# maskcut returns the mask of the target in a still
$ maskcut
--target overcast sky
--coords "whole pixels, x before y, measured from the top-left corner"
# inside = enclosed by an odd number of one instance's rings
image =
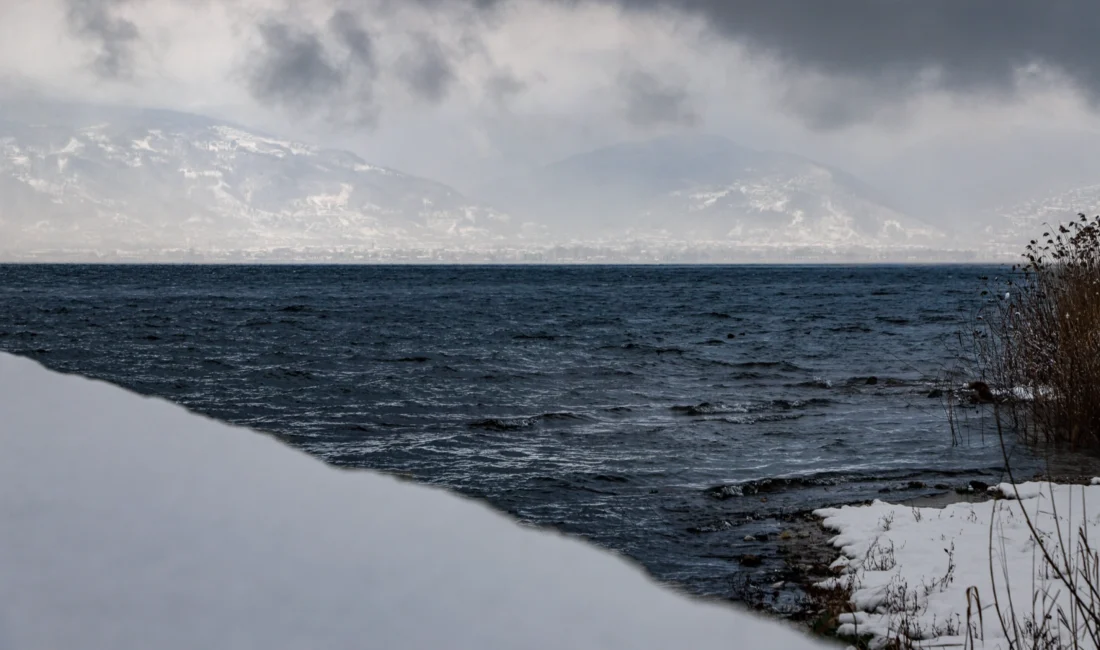
[[[0,72],[10,83],[69,98],[165,107],[211,114],[307,140],[352,149],[369,160],[468,188],[510,171],[621,140],[680,131],[703,131],[726,135],[746,145],[790,150],[865,173],[911,144],[964,131],[992,136],[1018,125],[1098,130],[1095,108],[1100,98],[1100,42],[1089,30],[1100,22],[1100,2],[1073,0],[342,0],[0,0]]]

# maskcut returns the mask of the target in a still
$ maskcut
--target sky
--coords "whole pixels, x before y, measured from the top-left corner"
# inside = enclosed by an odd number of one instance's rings
[[[869,176],[898,153],[960,136],[991,138],[1024,126],[1100,132],[1100,44],[1088,30],[1100,20],[1100,4],[1080,0],[486,0],[3,0],[0,4],[0,76],[10,87],[72,99],[162,107],[208,114],[325,145],[351,149],[371,161],[469,188],[597,146],[671,133],[702,132],[725,135],[746,146],[794,151]]]

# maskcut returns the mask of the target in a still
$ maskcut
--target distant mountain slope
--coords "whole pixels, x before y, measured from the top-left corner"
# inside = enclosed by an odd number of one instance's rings
[[[992,209],[980,219],[980,223],[991,223],[995,225],[985,225],[980,235],[985,247],[1001,255],[1017,258],[1024,252],[1024,248],[1029,240],[1036,239],[1044,232],[1061,223],[1078,219],[1078,214],[1083,213],[1091,217],[1100,214],[1100,184],[1090,184],[1063,191],[1053,192],[1030,199]]]
[[[943,239],[938,231],[893,209],[875,191],[846,173],[791,154],[751,150],[714,136],[677,136],[604,148],[567,159],[519,177],[482,188],[484,197],[510,212],[550,224],[560,224],[559,237],[602,238],[625,235],[640,238],[720,242],[748,246],[870,246],[927,245]]]
[[[1100,144],[1100,134],[1052,125],[1046,128],[1009,127],[949,132],[899,150],[891,159],[884,161],[868,172],[867,180],[889,192],[910,213],[920,215],[935,225],[963,230],[990,227],[995,230],[1003,226],[994,208],[1032,202],[1063,193],[1070,194],[1076,188],[1100,182],[1100,158],[1094,154]]]
[[[352,153],[321,149],[268,136],[206,118],[172,112],[57,105],[4,107],[0,120],[0,249],[156,250],[166,248],[212,250],[269,250],[281,247],[357,248],[447,245],[486,245],[515,236],[519,229],[506,215],[470,201],[448,186],[371,165]]]

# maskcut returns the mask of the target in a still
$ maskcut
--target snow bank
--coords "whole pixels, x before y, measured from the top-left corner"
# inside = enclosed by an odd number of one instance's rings
[[[653,583],[635,566],[581,542],[521,526],[476,502],[369,472],[336,470],[262,435],[202,418],[164,401],[143,398],[106,384],[53,373],[28,360],[0,354],[0,649],[13,650],[72,648],[95,650],[228,648],[250,650],[354,648],[405,649],[565,649],[816,648],[821,644],[781,624],[727,607],[691,600]]]
[[[980,503],[956,503],[943,508],[917,508],[876,501],[870,505],[816,510],[825,527],[839,533],[832,542],[843,554],[833,565],[844,573],[830,584],[853,587],[851,602],[857,612],[840,616],[840,635],[872,635],[872,647],[902,636],[919,641],[918,647],[955,647],[1010,648],[993,604],[996,593],[1006,620],[1011,627],[1010,600],[1023,638],[1029,638],[1029,623],[1042,622],[1046,613],[1053,614],[1041,636],[1067,641],[1075,634],[1057,623],[1059,608],[1068,615],[1073,611],[1071,592],[1048,568],[1027,524],[1026,512],[1043,538],[1045,547],[1057,558],[1063,542],[1072,564],[1081,570],[1079,531],[1083,524],[1091,539],[1100,540],[1100,487],[1044,483],[1000,484],[989,491],[1002,499]],[[1079,631],[1082,648],[1096,647]],[[1087,593],[1088,586],[1080,583],[1078,593]],[[967,646],[968,624],[974,640]]]

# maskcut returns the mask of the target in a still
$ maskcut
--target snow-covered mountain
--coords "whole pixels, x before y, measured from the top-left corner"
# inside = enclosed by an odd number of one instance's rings
[[[213,119],[175,112],[39,102],[4,103],[0,115],[0,258],[84,258],[97,256],[160,259],[430,259],[465,261],[544,259],[659,260],[705,250],[708,261],[742,259],[744,252],[806,250],[859,252],[942,247],[947,242],[938,231],[901,213],[851,175],[794,155],[750,150],[718,137],[683,136],[615,146],[570,158],[529,174],[483,187],[476,201],[445,185],[371,164],[351,152],[316,148]],[[561,244],[581,252],[562,253]]]
[[[62,250],[147,252],[168,249],[210,251],[269,251],[282,248],[301,249],[359,250],[383,247],[486,247],[518,237],[522,228],[506,215],[470,200],[449,187],[370,164],[349,152],[325,150],[268,136],[214,120],[174,112],[59,105],[21,105],[0,111],[0,251]]]
[[[691,241],[751,247],[886,247],[935,245],[944,241],[941,232],[892,208],[875,191],[845,172],[790,154],[747,149],[717,136],[678,136],[605,148],[579,155],[483,189],[483,196],[509,212],[559,227],[558,236],[602,239],[620,237],[657,241]]]
[[[984,225],[981,235],[987,249],[999,256],[1015,258],[1021,255],[1027,242],[1032,239],[1038,239],[1041,234],[1062,223],[1077,219],[1080,212],[1090,216],[1100,214],[1100,184],[1090,184],[1063,191],[1050,192],[1031,199],[994,208],[981,223],[991,222],[995,225]]]

